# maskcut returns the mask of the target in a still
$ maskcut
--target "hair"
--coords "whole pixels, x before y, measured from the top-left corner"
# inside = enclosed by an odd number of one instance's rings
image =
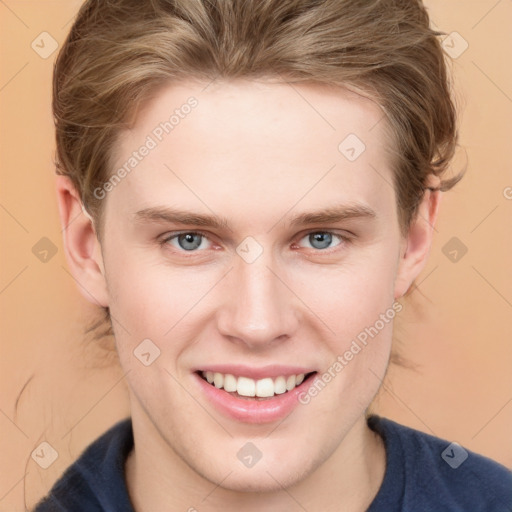
[[[82,6],[55,63],[53,81],[53,111],[56,129],[56,171],[70,178],[91,217],[100,241],[102,234],[102,203],[93,191],[105,184],[113,172],[112,159],[120,133],[131,123],[138,109],[163,86],[187,80],[211,81],[219,78],[227,80],[273,78],[295,83],[321,84],[351,88],[372,98],[381,106],[393,144],[393,176],[400,230],[405,235],[416,213],[431,176],[436,176],[441,192],[450,189],[462,178],[463,172],[449,179],[443,178],[457,146],[456,111],[450,85],[446,61],[439,36],[445,34],[431,29],[428,12],[420,0],[87,0]],[[93,331],[111,318],[106,307],[105,316],[89,329]],[[112,334],[111,326],[100,335]]]

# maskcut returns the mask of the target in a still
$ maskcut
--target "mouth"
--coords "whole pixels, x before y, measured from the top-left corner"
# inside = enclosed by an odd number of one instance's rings
[[[196,367],[192,373],[199,392],[203,396],[204,407],[238,422],[252,424],[266,424],[278,421],[283,421],[295,409],[302,405],[301,397],[315,381],[318,371],[313,371],[311,367],[283,365],[274,364],[261,367],[227,364],[217,364],[207,367]]]
[[[208,371],[196,371],[197,375],[211,386],[224,391],[230,395],[239,399],[245,400],[260,401],[270,400],[279,395],[284,395],[288,394],[306,381],[308,381],[318,372],[314,371],[308,373],[304,373],[287,375],[282,375],[275,377],[266,377],[259,379],[255,379],[244,376],[238,376],[233,374]]]

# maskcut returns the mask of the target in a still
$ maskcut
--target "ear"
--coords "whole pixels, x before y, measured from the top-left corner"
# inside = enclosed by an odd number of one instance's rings
[[[71,181],[67,176],[57,175],[56,180],[56,190],[60,220],[62,228],[64,249],[68,265],[82,295],[89,301],[99,306],[108,307],[108,296],[101,249],[92,220],[83,207],[80,197]]]
[[[416,217],[411,223],[407,236],[403,239],[395,286],[395,290],[394,295],[395,299],[404,296],[414,280],[420,274],[426,263],[430,252],[435,224],[437,219],[441,198],[441,192],[438,188],[439,184],[438,178],[433,177],[426,186],[436,189],[434,190],[427,189],[419,206]]]

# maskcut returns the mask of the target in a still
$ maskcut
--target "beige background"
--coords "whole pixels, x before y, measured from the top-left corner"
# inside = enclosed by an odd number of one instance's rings
[[[394,368],[374,407],[377,412],[410,426],[459,443],[512,467],[512,354],[511,331],[512,305],[512,175],[511,171],[512,57],[512,2],[505,0],[428,0],[434,25],[448,33],[457,31],[470,46],[462,53],[464,41],[454,36],[447,43],[452,59],[458,102],[462,105],[461,152],[455,164],[469,163],[466,177],[454,190],[445,194],[429,263],[419,279],[419,286],[396,326],[396,344],[417,369]],[[114,359],[89,340],[82,344],[84,325],[94,317],[94,310],[78,292],[65,263],[55,197],[52,160],[55,147],[50,107],[52,66],[56,53],[44,59],[30,47],[33,40],[43,52],[40,33],[47,32],[61,45],[81,1],[4,1],[0,2],[0,37],[2,45],[0,75],[1,165],[0,221],[2,228],[0,291],[2,337],[1,351],[0,442],[1,456],[0,511],[21,511],[34,505],[85,446],[118,420],[129,414],[126,386]],[[58,452],[58,457],[48,469],[41,468],[30,455],[45,440]],[[31,250],[45,236],[55,245],[58,252],[43,263]],[[453,236],[467,247],[467,253],[454,263],[443,253]],[[16,412],[14,403],[24,386]]]

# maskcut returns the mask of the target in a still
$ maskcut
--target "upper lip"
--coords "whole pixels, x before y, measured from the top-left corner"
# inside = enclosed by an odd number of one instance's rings
[[[245,365],[234,365],[222,364],[220,365],[206,365],[195,370],[197,372],[203,372],[210,371],[215,373],[230,374],[239,377],[241,376],[251,378],[255,380],[266,378],[276,378],[280,376],[287,377],[293,375],[307,374],[316,371],[310,367],[283,365],[270,365],[262,367],[252,367]]]

